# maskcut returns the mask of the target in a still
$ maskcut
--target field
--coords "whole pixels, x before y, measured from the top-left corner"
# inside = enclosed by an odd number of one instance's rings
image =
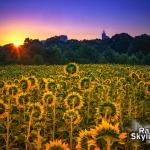
[[[47,65],[37,66],[25,66],[21,65],[3,66],[0,67],[0,150],[45,150],[99,150],[148,150],[150,146],[146,141],[142,142],[139,140],[131,140],[130,135],[132,131],[131,126],[131,121],[135,119],[138,122],[143,125],[150,124],[150,66],[139,66],[117,65],[106,64],[102,65],[79,65],[72,63],[65,66],[61,65],[45,66]]]

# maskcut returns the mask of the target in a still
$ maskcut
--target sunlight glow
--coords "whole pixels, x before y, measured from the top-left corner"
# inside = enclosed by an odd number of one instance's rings
[[[16,41],[14,44],[15,47],[19,47],[21,45],[20,42]]]

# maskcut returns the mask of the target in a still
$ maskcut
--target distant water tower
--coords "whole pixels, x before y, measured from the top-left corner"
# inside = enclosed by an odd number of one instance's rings
[[[102,36],[102,40],[106,40],[109,39],[109,36],[107,36],[105,31],[103,29]]]

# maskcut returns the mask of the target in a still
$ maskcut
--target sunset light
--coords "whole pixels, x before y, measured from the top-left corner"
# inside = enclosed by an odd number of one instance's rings
[[[19,47],[21,45],[20,42],[16,41],[14,44],[15,47]]]

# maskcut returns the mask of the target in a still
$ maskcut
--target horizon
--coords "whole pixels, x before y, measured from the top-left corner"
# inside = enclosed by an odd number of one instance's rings
[[[143,34],[150,34],[149,25],[150,27],[150,18],[149,20],[150,12],[150,1],[145,0],[141,1],[140,0],[134,1],[126,0],[116,1],[112,0],[104,1],[95,0],[91,2],[90,0],[77,1],[63,0],[61,2],[57,0],[55,1],[51,1],[45,0],[44,2],[41,0],[33,1],[35,0],[21,0],[23,1],[15,0],[1,0],[0,5],[0,45],[3,45],[17,42],[23,45],[24,39],[28,37],[32,39],[46,40],[47,38],[62,35],[67,35],[69,39],[86,40],[96,39],[100,39],[102,31],[105,30],[107,35],[111,37],[116,34],[123,33],[127,33],[133,37]]]
[[[62,35],[56,35],[49,37],[48,37],[45,39],[41,39],[37,38],[33,39],[29,37],[27,37],[25,38],[24,41],[26,38],[28,38],[32,40],[39,40],[41,43],[41,41],[45,41],[50,38],[56,37],[59,36],[57,37],[61,36],[65,36],[63,35],[67,36],[68,40],[76,40],[80,41],[89,40],[102,40],[102,38],[87,39],[83,38],[85,39],[73,39],[68,37],[68,35],[64,35],[66,34]],[[137,36],[147,35],[150,36],[149,34],[144,33],[139,35],[133,36],[127,33],[123,32],[121,33],[117,33],[111,36],[109,36],[110,40],[113,36],[124,33],[129,35],[130,36],[134,38]],[[1,43],[0,46],[6,46],[4,45],[15,44],[13,45],[18,47],[19,45],[23,45],[24,43],[24,42],[23,40],[23,44],[22,42],[21,44],[16,42],[17,43],[13,42],[15,43],[12,42],[8,43],[2,45]],[[106,33],[108,36],[107,32]]]

